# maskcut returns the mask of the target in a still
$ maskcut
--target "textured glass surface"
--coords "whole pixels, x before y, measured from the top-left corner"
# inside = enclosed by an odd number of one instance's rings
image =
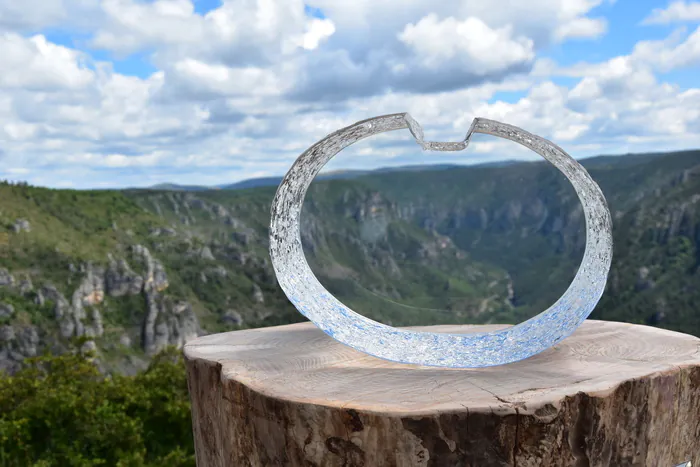
[[[514,362],[539,353],[567,337],[587,318],[597,304],[604,290],[612,258],[611,216],[602,192],[583,167],[556,145],[544,139],[513,126],[477,117],[462,142],[424,142],[422,127],[405,112],[372,118],[352,125],[331,134],[308,149],[295,162],[278,187],[271,209],[270,252],[273,265],[279,284],[289,299],[302,314],[335,339],[360,351],[395,362],[444,367],[484,367]],[[300,214],[307,189],[322,167],[341,150],[362,139],[379,133],[407,128],[424,150],[455,151],[467,148],[472,133],[483,133],[511,140],[535,151],[560,170],[573,185],[583,206],[586,224],[586,246],[581,266],[568,289],[551,307],[532,318],[512,327],[490,333],[458,334],[432,333],[394,328],[364,317],[344,305],[323,287],[310,269],[303,252],[300,234]]]

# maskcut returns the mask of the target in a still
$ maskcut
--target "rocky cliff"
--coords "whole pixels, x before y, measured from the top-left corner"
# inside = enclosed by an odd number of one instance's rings
[[[132,262],[139,267],[140,273],[135,272],[125,258],[116,259],[109,254],[107,267],[87,262],[74,268],[75,284],[64,284],[60,291],[54,284],[46,282],[35,289],[31,281],[18,282],[8,270],[2,268],[0,275],[5,278],[3,295],[14,301],[28,301],[47,312],[43,322],[35,324],[21,323],[21,319],[15,320],[16,324],[5,324],[0,339],[0,360],[5,369],[14,371],[24,358],[36,356],[39,348],[61,349],[70,338],[86,337],[83,348],[100,352],[97,344],[109,344],[105,338],[105,325],[112,335],[117,331],[119,345],[125,348],[135,348],[149,357],[169,345],[181,348],[186,341],[200,334],[202,330],[191,304],[167,295],[168,279],[164,267],[145,246],[136,244],[131,247]],[[112,315],[119,312],[125,297],[135,297],[126,306],[138,308],[130,311],[135,319],[123,321]],[[11,322],[16,313],[12,304],[0,303],[5,321]]]

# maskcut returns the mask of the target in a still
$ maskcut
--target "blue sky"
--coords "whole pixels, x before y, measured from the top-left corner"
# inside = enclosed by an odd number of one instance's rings
[[[328,133],[359,120],[388,113],[407,111],[423,125],[428,139],[445,141],[461,138],[475,116],[509,122],[554,141],[576,157],[633,152],[700,148],[700,2],[633,0],[514,0],[495,10],[491,0],[464,0],[435,3],[428,0],[315,0],[77,0],[0,0],[0,85],[0,177],[39,185],[77,188],[143,186],[166,182],[211,185],[229,183],[252,177],[283,174],[303,150]],[[481,136],[463,153],[422,153],[406,132],[396,132],[353,145],[328,164],[327,170],[443,162],[468,164],[503,159],[534,159],[539,157],[509,142]]]

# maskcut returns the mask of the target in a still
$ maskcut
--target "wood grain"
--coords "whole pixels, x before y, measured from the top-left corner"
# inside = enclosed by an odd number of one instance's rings
[[[497,367],[473,369],[449,369],[398,364],[365,355],[330,338],[310,323],[216,334],[198,338],[185,345],[198,466],[347,466],[507,466],[599,466],[624,465],[673,466],[688,459],[700,463],[700,338],[645,326],[588,320],[571,336],[546,352],[522,361]],[[412,329],[457,333],[482,332],[505,327],[497,326],[435,326]]]

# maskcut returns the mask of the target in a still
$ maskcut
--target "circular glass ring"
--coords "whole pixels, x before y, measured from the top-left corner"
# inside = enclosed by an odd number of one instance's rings
[[[405,112],[367,119],[332,133],[306,150],[295,162],[278,187],[271,209],[270,254],[278,282],[286,295],[299,311],[323,331],[338,341],[373,356],[395,362],[440,367],[484,367],[510,363],[538,354],[567,337],[588,317],[597,304],[604,290],[612,258],[612,229],[611,216],[603,193],[584,168],[558,146],[547,140],[510,125],[476,117],[462,142],[424,142],[421,126]],[[362,139],[379,133],[407,128],[424,150],[457,151],[467,148],[472,133],[488,134],[516,142],[538,153],[563,173],[573,186],[583,206],[586,229],[586,245],[582,262],[573,281],[563,295],[548,309],[517,325],[493,332],[465,334],[431,333],[391,327],[365,317],[348,308],[322,286],[308,265],[302,247],[300,232],[300,216],[307,189],[322,167],[341,150]]]

